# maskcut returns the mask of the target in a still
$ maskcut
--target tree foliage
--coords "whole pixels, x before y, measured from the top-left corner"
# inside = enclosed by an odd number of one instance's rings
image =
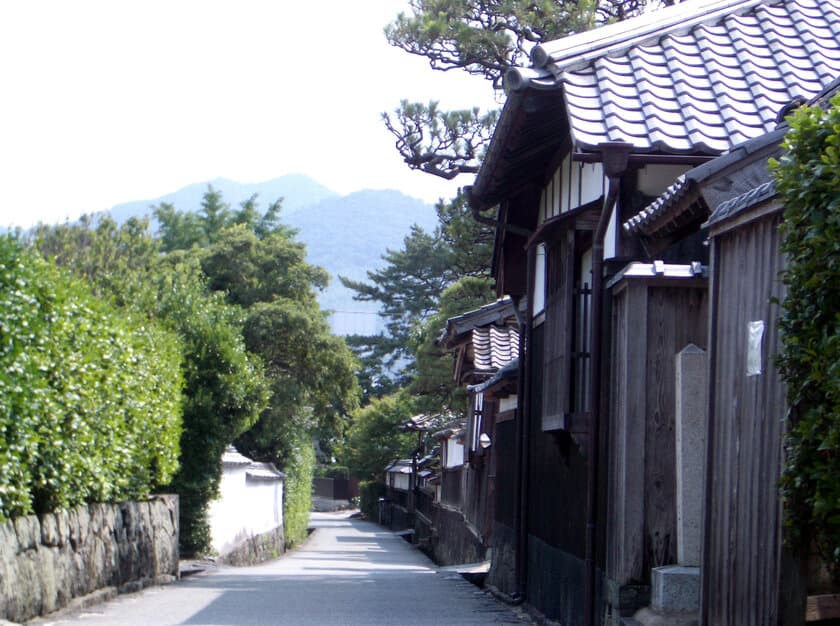
[[[351,413],[351,425],[347,431],[345,440],[339,451],[341,462],[349,468],[351,474],[364,481],[383,481],[385,468],[394,458],[407,458],[416,442],[410,434],[401,432],[397,427],[413,415],[414,407],[411,397],[404,390],[391,395],[374,399],[366,406]]]
[[[439,412],[462,413],[466,406],[466,397],[464,388],[453,379],[454,356],[438,343],[442,331],[445,327],[448,319],[478,308],[495,299],[495,288],[492,280],[486,276],[465,276],[445,289],[441,295],[438,310],[422,327],[416,352],[416,373],[409,386],[409,391],[417,397],[416,403],[418,410],[433,413]]]
[[[528,65],[528,57],[533,47],[541,43],[588,30],[598,25],[641,14],[648,2],[644,0],[409,0],[410,11],[401,13],[385,29],[385,36],[390,44],[411,54],[426,58],[433,69],[444,71],[458,70],[486,79],[493,91],[502,92],[504,72],[513,65]],[[447,179],[453,179],[460,174],[477,172],[498,118],[498,111],[481,111],[475,108],[451,111],[441,110],[437,100],[426,103],[403,100],[396,110],[382,115],[386,128],[393,134],[398,152],[409,167]],[[658,4],[673,4],[678,0],[664,0]]]
[[[76,224],[50,225],[39,224],[29,235],[28,241],[44,258],[53,260],[57,265],[70,269],[73,274],[85,280],[97,296],[111,300],[119,306],[126,306],[133,302],[148,275],[153,272],[160,253],[160,243],[150,235],[148,219],[130,218],[121,227],[110,217],[104,216],[96,219],[85,214]]]
[[[39,513],[93,501],[110,502],[147,496],[152,490],[169,482],[178,466],[178,443],[181,430],[181,347],[175,335],[139,316],[127,315],[94,296],[86,284],[57,269],[6,236],[0,240],[0,432],[0,518],[35,512]]]
[[[237,447],[245,454],[259,460],[273,462],[284,470],[289,478],[286,487],[287,542],[293,543],[305,537],[306,525],[301,520],[301,511],[309,510],[313,455],[304,449],[312,446],[313,437],[319,440],[321,449],[329,451],[342,434],[344,418],[358,404],[357,362],[343,340],[331,335],[326,315],[319,307],[315,292],[327,286],[328,276],[324,269],[307,264],[305,246],[294,239],[295,231],[277,222],[280,204],[276,201],[261,217],[254,198],[243,204],[240,213],[231,213],[211,189],[206,195],[201,211],[195,219],[203,236],[202,242],[192,242],[187,250],[172,250],[177,254],[191,254],[197,259],[209,288],[238,312],[245,347],[262,361],[271,398],[251,427],[234,435]],[[187,245],[192,224],[180,213],[174,211],[167,222],[160,221],[162,240]],[[185,234],[177,232],[183,226]]]
[[[267,403],[270,390],[261,359],[247,352],[243,336],[243,323],[240,309],[227,303],[223,294],[211,290],[196,253],[171,252],[161,257],[159,242],[150,235],[147,221],[130,220],[120,228],[112,219],[105,217],[97,221],[84,217],[79,223],[39,227],[33,235],[32,244],[41,254],[55,260],[86,279],[98,295],[114,302],[128,313],[164,326],[176,334],[181,341],[183,393],[183,428],[180,441],[180,467],[169,487],[180,496],[180,540],[182,552],[187,555],[206,551],[209,547],[208,503],[217,493],[221,472],[219,460],[226,446],[255,423]],[[205,228],[212,237],[218,236]]]
[[[495,110],[484,112],[479,108],[450,111],[441,110],[437,101],[432,100],[428,104],[403,100],[398,108],[391,113],[383,113],[382,118],[386,127],[396,139],[395,146],[405,162],[411,168],[449,180],[453,179],[460,174],[477,172],[485,150],[498,120],[499,112]]]
[[[791,529],[796,538],[814,541],[835,578],[840,578],[840,455],[840,98],[838,94],[827,110],[817,107],[800,107],[789,119],[791,128],[784,142],[785,154],[774,165],[777,189],[785,204],[782,248],[789,262],[782,276],[787,289],[780,325],[782,349],[778,362],[795,418],[786,437],[786,458],[782,484]]]
[[[257,195],[253,195],[241,204],[239,210],[234,210],[224,201],[220,192],[209,185],[202,199],[201,209],[197,212],[179,210],[170,203],[162,203],[154,208],[153,213],[159,224],[159,235],[162,251],[167,252],[197,248],[204,248],[217,241],[221,234],[226,228],[239,225],[254,233],[261,238],[269,233],[281,231],[291,233],[278,223],[281,204],[280,198],[272,203],[263,214],[259,213]]]
[[[387,334],[369,337],[350,337],[348,341],[362,361],[361,381],[366,399],[386,395],[408,384],[417,373],[415,354],[428,336],[437,331],[425,328],[428,321],[437,313],[443,291],[462,277],[488,277],[493,233],[491,228],[472,219],[463,194],[450,201],[440,201],[436,207],[439,225],[432,234],[416,226],[404,240],[403,249],[389,250],[382,256],[385,263],[382,269],[368,272],[368,281],[352,281],[340,276],[344,285],[354,290],[356,299],[381,303],[381,314],[386,320]],[[423,366],[445,367],[444,363],[424,359]],[[464,306],[474,305],[471,301]]]
[[[401,13],[385,30],[386,38],[391,44],[412,54],[426,57],[433,69],[445,71],[457,69],[486,78],[495,89],[501,89],[504,71],[511,66],[527,63],[527,54],[534,45],[572,33],[591,29],[595,24],[595,4],[584,0],[573,2],[521,0],[410,0],[411,13]]]
[[[185,359],[184,428],[181,440],[181,466],[171,485],[181,498],[181,550],[188,556],[206,551],[210,543],[207,504],[217,495],[221,474],[220,460],[226,446],[254,425],[267,405],[270,395],[270,382],[266,377],[261,359],[247,351],[242,334],[241,312],[227,304],[221,294],[209,292],[205,279],[196,260],[187,259],[155,274],[145,307],[172,327],[182,339]]]

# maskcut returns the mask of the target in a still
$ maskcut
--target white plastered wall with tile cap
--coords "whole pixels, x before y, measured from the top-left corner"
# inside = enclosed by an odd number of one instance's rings
[[[211,529],[211,545],[218,554],[223,555],[244,540],[270,531],[283,525],[283,482],[279,476],[277,480],[255,479],[248,477],[249,466],[245,465],[224,467],[220,487],[220,497],[210,503],[208,513]]]

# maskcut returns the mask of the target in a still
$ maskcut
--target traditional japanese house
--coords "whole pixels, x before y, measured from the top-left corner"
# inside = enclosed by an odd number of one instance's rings
[[[705,428],[706,456],[704,538],[702,554],[701,623],[726,625],[799,624],[806,618],[806,595],[821,590],[811,568],[806,567],[810,555],[797,553],[783,542],[783,511],[778,489],[783,453],[783,435],[789,424],[783,386],[772,359],[779,349],[777,323],[785,293],[780,274],[785,262],[781,253],[779,227],[784,213],[767,166],[768,158],[779,155],[786,126],[782,124],[775,130],[735,147],[730,153],[685,174],[650,206],[626,223],[625,229],[639,233],[651,248],[660,248],[702,226],[710,241],[711,261],[708,422]],[[840,80],[835,80],[811,102],[823,106],[840,88]],[[808,615],[827,617],[811,602]]]
[[[379,522],[384,525],[396,530],[403,530],[414,526],[412,495],[415,469],[413,459],[398,459],[393,461],[385,468],[386,494],[385,498],[380,501],[380,517]]]
[[[618,623],[647,601],[653,568],[679,562],[676,453],[678,353],[706,350],[708,250],[704,232],[677,221],[667,225],[672,239],[654,249],[643,233],[620,227],[655,200],[682,174],[750,139],[774,130],[779,111],[793,99],[811,97],[829,83],[840,69],[840,4],[835,0],[690,0],[633,19],[534,47],[531,68],[512,68],[505,77],[509,94],[486,157],[468,197],[478,219],[497,223],[493,270],[499,294],[527,304],[523,327],[524,350],[520,355],[517,449],[522,461],[514,519],[514,574],[507,588],[548,617],[566,624]],[[709,216],[683,215],[690,221]]]
[[[511,520],[515,465],[513,422],[517,401],[516,361],[519,349],[519,314],[512,300],[507,298],[450,319],[439,343],[455,353],[454,380],[467,388],[469,395],[465,428],[456,435],[463,438],[463,459],[458,471],[462,478],[462,488],[458,503],[442,500],[442,509],[455,508],[440,515],[461,515],[464,527],[474,539],[474,549],[470,548],[469,537],[461,538],[459,551],[461,562],[483,559],[487,547],[504,551],[503,540],[496,536],[496,523],[501,515],[508,528],[512,527]],[[504,575],[509,568],[502,567],[499,571]],[[444,469],[444,477],[453,470]],[[491,585],[495,574],[490,572]],[[503,527],[499,532],[506,535]]]

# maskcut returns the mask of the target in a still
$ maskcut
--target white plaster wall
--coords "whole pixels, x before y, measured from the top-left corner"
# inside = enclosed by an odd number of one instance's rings
[[[579,184],[580,187],[576,195],[574,187],[572,190],[572,196],[570,204],[565,210],[573,209],[593,201],[605,194],[605,180],[603,174],[603,169],[601,163],[585,164],[573,164],[573,167],[579,168],[578,172]]]
[[[536,249],[536,253],[534,279],[534,285],[532,293],[532,304],[533,318],[542,313],[545,307],[547,257],[545,244],[539,243]]]
[[[464,462],[464,446],[456,441],[458,440],[452,438],[446,439],[446,444],[445,467],[447,468],[460,467]]]
[[[211,527],[212,547],[220,554],[224,554],[246,538],[267,532],[283,525],[282,509],[283,493],[283,482],[247,479],[247,466],[224,468],[220,489],[220,497],[209,504],[209,519]]]
[[[392,486],[396,489],[407,491],[410,489],[410,474],[395,473],[391,475],[393,476],[393,481]]]
[[[499,406],[499,412],[505,412],[516,409],[518,406],[518,399],[517,395],[511,395],[500,399]]]
[[[679,165],[663,165],[649,165],[639,170],[638,177],[638,190],[648,196],[658,196],[682,174],[691,169],[687,166]]]

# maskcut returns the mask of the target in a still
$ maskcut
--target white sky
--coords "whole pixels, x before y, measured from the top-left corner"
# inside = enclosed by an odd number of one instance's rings
[[[473,182],[463,177],[454,184],[406,168],[380,120],[380,112],[394,109],[402,98],[423,101],[438,98],[445,109],[494,104],[487,82],[456,72],[432,72],[425,60],[387,45],[381,30],[405,5],[404,0],[145,0],[132,2],[109,0],[3,0],[0,4],[0,226],[60,221],[129,201],[151,199],[196,182],[222,177],[244,182],[258,182],[301,171],[340,194],[366,188],[394,188],[429,201],[454,194],[455,187]]]

